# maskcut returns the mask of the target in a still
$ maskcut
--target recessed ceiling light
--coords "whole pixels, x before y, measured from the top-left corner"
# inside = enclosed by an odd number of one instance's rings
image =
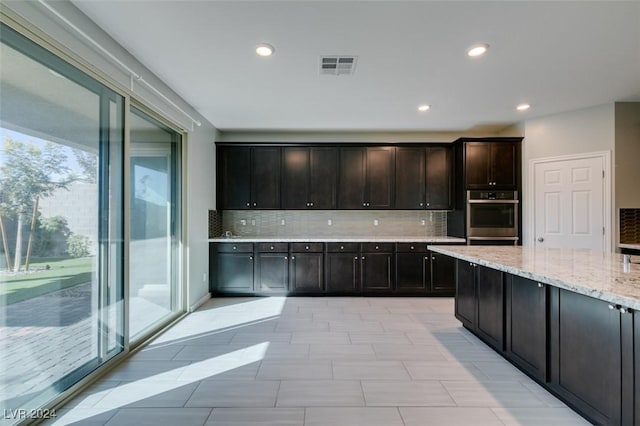
[[[486,53],[489,47],[489,45],[485,43],[481,44],[478,44],[470,47],[468,51],[467,52],[468,56],[472,57],[476,57],[481,56]]]
[[[519,111],[524,111],[529,109],[530,108],[530,104],[524,103],[519,105],[515,108]]]
[[[431,106],[425,104],[423,105],[418,106],[418,111],[423,112],[427,111],[429,110]]]
[[[256,46],[256,52],[258,55],[263,57],[267,57],[272,55],[274,51],[274,47],[269,44],[265,43],[262,43]]]

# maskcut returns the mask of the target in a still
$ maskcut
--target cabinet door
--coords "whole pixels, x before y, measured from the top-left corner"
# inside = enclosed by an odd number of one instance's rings
[[[456,262],[455,258],[433,252],[430,252],[431,264],[431,290],[435,293],[447,293],[454,294],[456,289]]]
[[[621,320],[619,311],[610,308],[607,302],[561,289],[555,289],[550,293],[552,297],[551,306],[551,379],[552,387],[596,424],[620,424],[621,412]]]
[[[309,207],[310,159],[310,153],[309,148],[285,147],[283,150],[283,198],[283,208],[288,209],[304,209]]]
[[[426,209],[452,209],[452,149],[449,147],[428,147],[426,150]]]
[[[400,209],[423,209],[425,206],[426,173],[425,172],[425,148],[416,148],[396,147],[395,188],[395,208]]]
[[[492,346],[501,352],[504,348],[504,273],[494,269],[481,266],[476,266],[477,318],[476,329],[479,335],[485,339]]]
[[[360,292],[359,268],[360,260],[358,253],[327,253],[326,262],[326,290],[330,293],[349,293],[351,294]]]
[[[393,289],[393,275],[392,262],[393,254],[389,253],[368,253],[362,255],[362,279],[363,291],[378,291],[391,292]]]
[[[627,394],[632,394],[633,396],[632,408],[628,409],[627,413],[630,409],[633,413],[633,425],[640,425],[640,347],[640,314],[637,310],[632,313],[633,317],[633,330],[631,338],[633,342],[633,345],[635,350],[631,351],[633,353],[632,366],[631,368],[634,372],[632,380],[633,380],[633,389]]]
[[[427,253],[396,253],[396,288],[398,292],[424,292],[428,290],[428,282],[430,274],[430,261]]]
[[[252,165],[251,194],[252,196],[251,207],[259,209],[279,209],[281,204],[280,202],[281,162],[281,149],[277,147],[258,147],[253,149],[252,158]]]
[[[271,291],[275,291],[279,292],[286,291],[288,286],[288,255],[284,253],[259,253],[257,278],[258,280],[257,290],[262,292]]]
[[[310,208],[319,209],[335,209],[337,204],[337,188],[338,152],[337,148],[310,148],[310,171],[309,198]]]
[[[465,144],[465,166],[466,188],[471,189],[477,189],[488,188],[491,180],[491,144],[487,142],[469,142]]]
[[[517,153],[517,144],[513,143],[506,143],[496,142],[491,144],[491,177],[492,187],[499,189],[512,189],[516,188]]]
[[[253,254],[249,253],[218,253],[216,261],[217,265],[217,269],[216,273],[217,277],[217,291],[223,293],[253,293],[254,267]]]
[[[338,187],[338,209],[361,209],[366,206],[365,201],[366,165],[366,148],[340,148],[340,160]]]
[[[320,294],[323,289],[323,253],[292,253],[290,264],[290,291],[298,293],[309,293]]]
[[[464,326],[475,331],[476,317],[476,296],[475,273],[475,267],[473,263],[461,260],[456,260],[456,285],[455,308],[455,316],[462,322]]]
[[[367,178],[365,199],[368,208],[392,208],[394,200],[395,154],[395,148],[391,147],[371,147],[367,149],[367,157],[366,172]]]
[[[507,333],[506,340],[506,349],[511,360],[520,367],[543,382],[546,382],[547,346],[547,299],[546,295],[547,286],[519,276],[511,275],[507,277],[506,329]]]
[[[221,204],[221,209],[246,209],[251,207],[251,149],[247,147],[225,147],[220,149],[219,166],[220,173],[219,178],[221,183],[219,200]]]

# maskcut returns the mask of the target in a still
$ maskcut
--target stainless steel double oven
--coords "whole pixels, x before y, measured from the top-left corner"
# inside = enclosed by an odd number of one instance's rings
[[[518,229],[519,203],[517,191],[501,191],[471,190],[467,193],[467,225],[467,237],[470,244],[517,244],[519,234]]]

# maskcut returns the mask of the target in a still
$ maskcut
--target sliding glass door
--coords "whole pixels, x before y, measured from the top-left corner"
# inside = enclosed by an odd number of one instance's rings
[[[181,221],[180,164],[181,139],[180,134],[138,109],[131,108],[130,133],[131,137],[130,152],[130,201],[129,326],[131,340],[135,339],[173,315],[179,307],[180,269],[180,225]]]
[[[4,415],[0,423],[13,423],[58,395],[124,349],[123,267],[123,180],[124,98],[89,76],[3,24],[0,33],[0,250],[0,409]]]

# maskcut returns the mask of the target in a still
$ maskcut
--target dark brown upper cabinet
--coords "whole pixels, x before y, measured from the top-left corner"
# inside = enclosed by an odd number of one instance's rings
[[[338,189],[338,209],[389,209],[394,207],[395,147],[342,147],[340,151]]]
[[[512,142],[467,142],[465,145],[465,165],[466,189],[516,189],[517,185],[518,151],[519,144]]]
[[[396,149],[395,200],[395,207],[399,209],[424,209],[426,205],[425,197],[426,195],[426,163],[425,159],[426,153],[425,148],[421,147],[398,147]]]
[[[225,147],[220,149],[219,156],[219,181],[223,184],[218,187],[218,201],[222,209],[277,209],[281,207],[280,197],[281,147]]]
[[[283,209],[335,209],[337,204],[337,182],[338,148],[302,147],[284,147],[283,152]]]
[[[446,210],[452,208],[452,147],[438,146],[432,147],[396,147],[395,200],[395,209],[439,209]]]

